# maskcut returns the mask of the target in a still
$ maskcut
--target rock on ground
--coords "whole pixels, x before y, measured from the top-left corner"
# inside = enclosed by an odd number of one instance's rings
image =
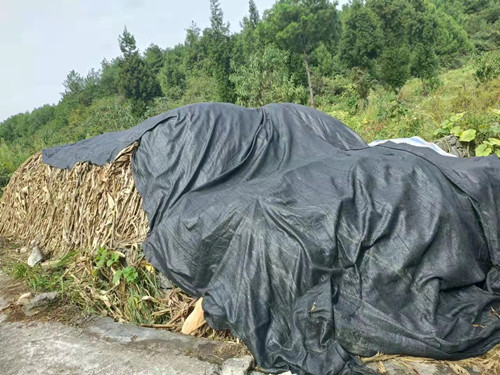
[[[252,356],[245,356],[241,358],[231,358],[225,361],[222,365],[221,371],[221,375],[247,375],[248,371],[253,365],[254,360]]]
[[[50,304],[54,302],[58,295],[58,292],[50,292],[46,293],[42,293],[35,296],[32,300],[28,302],[24,305],[23,312],[28,316],[32,316],[46,309]]]
[[[28,258],[27,262],[30,267],[34,267],[35,265],[39,263],[44,259],[43,255],[38,247],[35,246],[32,251],[29,257]]]

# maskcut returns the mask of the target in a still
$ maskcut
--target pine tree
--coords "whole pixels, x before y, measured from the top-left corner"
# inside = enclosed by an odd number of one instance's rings
[[[131,101],[133,111],[136,116],[142,116],[148,105],[154,97],[159,96],[161,92],[159,85],[153,72],[148,69],[136,46],[135,38],[125,27],[123,34],[119,36],[119,45],[123,55],[119,61],[120,71],[118,85],[123,96]]]
[[[414,11],[408,0],[372,0],[367,3],[367,7],[371,9],[380,21],[380,25],[382,33],[382,48],[376,65],[377,76],[380,82],[397,92],[403,86],[410,76],[411,51],[409,37],[410,39],[411,29],[410,25],[414,17]]]
[[[260,21],[260,16],[256,5],[254,1],[255,0],[250,0],[249,3],[249,16],[248,18],[249,26],[255,29]]]
[[[215,79],[219,101],[228,102],[232,102],[234,97],[234,90],[229,78],[230,74],[231,43],[229,33],[229,24],[224,22],[223,16],[223,12],[220,6],[219,0],[210,0],[210,7],[211,13],[210,22],[211,26],[207,33],[208,41],[208,54],[211,64],[212,77]]]
[[[235,73],[231,74],[231,79],[234,83],[237,97],[237,103],[243,105],[253,107],[261,106],[273,102],[301,102],[306,94],[304,88],[296,84],[293,76],[289,71],[287,64],[289,53],[281,50],[273,45],[268,45],[264,50],[254,53],[245,64],[239,67],[235,68]]]
[[[439,71],[439,61],[435,51],[438,29],[438,23],[434,15],[428,10],[424,0],[411,0],[415,10],[415,17],[413,21],[410,42],[413,48],[413,53],[411,65],[411,73],[422,80],[425,94],[437,84],[437,79]]]
[[[373,11],[367,7],[359,0],[354,0],[350,8],[343,11],[347,13],[343,18],[343,26],[342,35],[339,46],[339,53],[341,61],[350,69],[356,67],[360,68],[363,70],[371,71],[375,62],[381,51],[383,37],[381,32],[379,20]]]
[[[158,74],[164,63],[164,52],[158,45],[154,44],[150,44],[144,53],[144,60],[149,70],[155,74]]]

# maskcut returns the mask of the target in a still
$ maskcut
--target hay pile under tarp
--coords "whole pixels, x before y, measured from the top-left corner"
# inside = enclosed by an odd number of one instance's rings
[[[35,244],[41,248],[46,258],[56,261],[72,250],[77,250],[77,254],[64,275],[74,279],[78,304],[90,307],[101,314],[110,316],[119,321],[132,320],[127,309],[127,291],[123,288],[112,288],[108,290],[98,290],[89,282],[95,275],[93,260],[99,247],[114,249],[129,249],[126,263],[133,266],[140,272],[155,272],[151,265],[137,257],[140,245],[146,237],[148,230],[148,221],[142,207],[142,200],[136,189],[130,162],[137,145],[135,143],[121,151],[111,163],[100,166],[85,162],[76,164],[71,170],[55,168],[43,163],[41,153],[37,153],[20,166],[11,179],[0,202],[0,235],[21,245]],[[151,295],[141,298],[150,304],[148,310],[152,310],[151,323],[143,325],[180,332],[185,319],[192,310],[195,299],[185,294],[177,287],[165,291],[164,296]],[[227,331],[216,331],[205,325],[193,333],[197,336],[236,341]]]
[[[82,177],[73,173],[86,161],[112,168],[125,142],[141,140],[133,159],[128,156],[152,228],[142,246],[147,260],[184,290],[203,299],[204,314],[211,327],[228,328],[245,341],[260,366],[269,371],[290,370],[301,373],[328,374],[366,373],[355,356],[371,356],[377,351],[454,360],[483,353],[498,343],[500,300],[497,294],[499,227],[497,190],[500,186],[498,158],[463,160],[436,155],[433,151],[407,145],[389,144],[370,148],[348,128],[336,120],[308,108],[291,105],[272,105],[256,110],[214,103],[179,108],[131,129],[44,151],[44,162],[59,168],[74,168],[71,172],[49,170],[45,173],[68,177],[68,181],[51,185],[32,177],[38,192],[18,174],[31,173],[30,162],[22,167],[6,190],[6,207],[0,218],[17,222],[6,237],[36,238],[44,249],[56,253],[57,242],[61,249],[129,246],[144,240],[133,214],[125,216],[132,191],[120,198],[120,189],[134,186],[128,167],[129,186],[121,180],[118,188],[97,173]],[[120,224],[134,235],[124,236],[115,229]],[[21,233],[29,226],[39,226],[29,234]],[[45,204],[32,203],[44,195]],[[71,183],[71,192],[61,192]],[[118,168],[120,179],[127,174]],[[497,354],[485,359],[497,361]]]
[[[145,213],[142,209],[142,199],[136,190],[130,162],[133,153],[136,148],[135,144],[124,149],[113,162],[100,167],[85,162],[79,163],[71,170],[58,169],[43,163],[41,153],[36,154],[25,162],[14,174],[4,192],[0,205],[0,236],[27,244],[34,240],[49,256],[59,256],[73,249],[96,249],[102,246],[114,249],[135,246],[143,242],[148,232],[148,223]]]

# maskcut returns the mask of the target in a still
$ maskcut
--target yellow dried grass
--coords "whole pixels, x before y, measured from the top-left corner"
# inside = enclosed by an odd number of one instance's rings
[[[399,355],[390,355],[379,353],[374,356],[361,358],[361,359],[365,364],[374,362],[376,364],[389,361],[399,364],[404,368],[412,368],[411,363],[422,363],[446,366],[458,375],[471,375],[479,373],[486,375],[496,375],[500,374],[500,345],[497,345],[482,356],[473,357],[456,361],[451,361],[437,360],[429,358],[405,356]]]
[[[4,192],[0,205],[0,236],[27,244],[34,239],[47,254],[59,256],[73,249],[95,249],[101,246],[112,248],[128,247],[143,243],[148,231],[148,223],[145,213],[142,209],[142,200],[135,188],[135,184],[130,165],[131,157],[137,145],[133,144],[120,152],[113,162],[100,167],[86,163],[78,163],[71,171],[54,168],[43,163],[41,153],[36,154],[25,162],[14,174]]]

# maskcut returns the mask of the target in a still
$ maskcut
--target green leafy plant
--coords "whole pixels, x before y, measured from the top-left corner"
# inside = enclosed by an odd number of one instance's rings
[[[459,141],[474,147],[474,154],[477,156],[487,156],[494,153],[500,157],[500,125],[496,122],[489,126],[478,126],[475,128],[470,128],[463,130],[463,125],[458,125],[467,113],[465,111],[454,115],[442,122],[439,128],[435,131],[434,135],[440,136],[441,135],[451,134],[459,137]],[[497,116],[500,115],[500,110],[494,109],[490,109],[490,113]]]
[[[466,130],[457,134],[460,136],[459,140],[463,142],[470,142],[476,139],[476,130],[472,129],[468,129]]]
[[[466,112],[461,112],[456,114],[455,114],[441,123],[439,127],[434,133],[435,136],[443,136],[448,134],[452,134],[458,136],[461,130],[460,126],[456,126],[456,123],[460,121],[464,116]]]
[[[476,65],[475,77],[479,82],[484,83],[490,81],[496,77],[500,75],[500,51],[491,51],[481,56],[477,62]]]
[[[37,293],[40,292],[46,292],[59,291],[64,296],[69,296],[72,291],[70,285],[70,280],[65,274],[66,267],[74,261],[76,254],[75,252],[70,252],[57,261],[56,263],[49,268],[44,268],[39,265],[32,267],[23,262],[9,262],[2,268],[7,274],[16,279],[24,279],[31,289]]]
[[[102,248],[98,248],[94,261],[98,269],[105,266],[109,268],[118,263],[120,259],[124,255],[120,253],[115,251],[109,251],[105,248],[100,247]]]
[[[122,278],[123,279],[129,283],[135,283],[138,278],[138,274],[137,270],[133,267],[129,266],[129,267],[124,268],[117,271],[115,273],[112,280],[113,284],[118,284]]]

